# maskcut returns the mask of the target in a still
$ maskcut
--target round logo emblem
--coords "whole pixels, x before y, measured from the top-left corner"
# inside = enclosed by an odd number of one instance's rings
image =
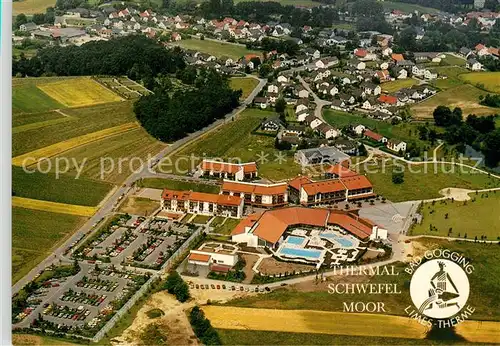
[[[411,279],[410,286],[410,293],[412,301],[421,314],[425,315],[431,318],[442,319],[452,317],[464,307],[468,299],[470,289],[468,277],[462,268],[453,261],[442,259],[433,259],[421,265],[414,273]]]

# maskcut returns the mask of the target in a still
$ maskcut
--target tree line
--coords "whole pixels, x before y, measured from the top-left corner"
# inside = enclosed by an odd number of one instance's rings
[[[73,45],[62,47],[58,46],[42,49],[34,57],[27,59],[23,57],[13,60],[12,75],[33,77],[44,76],[115,75],[126,75],[133,69],[141,72],[139,77],[150,76],[155,76],[160,73],[174,73],[179,69],[183,69],[185,65],[182,52],[179,48],[167,49],[153,40],[141,35],[136,35],[112,39],[108,41],[100,41],[90,42],[80,46]]]
[[[154,137],[163,141],[173,141],[182,138],[188,134],[204,128],[216,120],[222,118],[233,109],[238,106],[241,95],[241,90],[235,91],[230,88],[227,78],[210,69],[200,69],[192,88],[188,89],[181,89],[171,93],[169,89],[165,89],[158,85],[154,90],[154,94],[141,97],[134,105],[134,111],[141,125]]]
[[[490,167],[496,167],[500,161],[500,128],[496,128],[496,119],[499,115],[479,116],[474,114],[470,114],[463,120],[462,110],[458,107],[452,110],[448,107],[444,106],[438,106],[433,113],[436,126],[445,128],[445,134],[437,135],[451,145],[456,145],[459,150],[463,152],[465,149],[465,145],[470,145],[476,150],[482,152],[485,157],[485,164]]]

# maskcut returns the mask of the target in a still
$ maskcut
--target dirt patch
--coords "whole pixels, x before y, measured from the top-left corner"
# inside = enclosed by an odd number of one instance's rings
[[[242,254],[238,254],[245,260],[246,264],[243,270],[245,274],[245,280],[241,283],[248,284],[252,281],[252,280],[255,273],[252,269],[255,264],[259,258],[260,257],[256,255]]]
[[[471,193],[475,191],[471,190],[458,188],[446,188],[439,191],[440,194],[448,198],[452,198],[456,201],[466,201],[471,199],[469,195]]]
[[[113,345],[128,345],[139,344],[141,333],[147,325],[154,323],[158,323],[164,328],[168,335],[168,340],[169,344],[178,345],[197,345],[199,344],[193,332],[185,312],[194,305],[194,302],[182,303],[178,302],[174,297],[165,292],[160,292],[155,294],[142,306],[133,322],[131,326],[127,328],[121,336],[113,339]],[[161,317],[152,320],[146,313],[154,308],[163,310],[166,314]]]
[[[120,211],[134,215],[149,216],[160,207],[160,202],[146,198],[140,197],[135,197],[131,196],[126,198],[126,199],[120,207]]]
[[[314,270],[316,266],[309,265],[292,263],[288,262],[280,262],[273,258],[265,258],[260,264],[257,269],[261,273],[264,275],[268,275],[283,274],[287,272],[290,273],[310,270]]]

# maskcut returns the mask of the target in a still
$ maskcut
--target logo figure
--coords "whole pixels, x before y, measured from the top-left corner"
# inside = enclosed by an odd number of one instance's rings
[[[435,259],[422,264],[415,272],[411,280],[410,287],[410,294],[413,302],[418,309],[420,313],[432,318],[447,318],[456,314],[464,307],[469,295],[469,282],[467,276],[460,266],[453,262],[448,260],[439,260]]]

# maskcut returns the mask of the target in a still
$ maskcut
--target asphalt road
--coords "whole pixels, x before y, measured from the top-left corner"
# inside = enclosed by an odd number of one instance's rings
[[[143,169],[130,175],[125,181],[123,185],[116,189],[106,200],[102,202],[99,210],[77,231],[44,260],[35,267],[26,275],[12,286],[12,294],[16,293],[29,282],[33,280],[38,273],[53,263],[55,263],[60,259],[64,259],[63,253],[71,244],[76,241],[83,235],[97,230],[96,224],[108,215],[113,212],[114,207],[120,199],[120,197],[124,198],[133,190],[130,186],[136,181],[142,178],[147,177],[152,175],[153,169],[149,167],[144,167]],[[240,106],[229,113],[222,119],[218,120],[210,125],[179,140],[169,145],[162,150],[153,158],[152,162],[159,161],[191,142],[210,131],[230,121],[244,110],[248,106],[267,83],[267,79],[260,79],[251,75],[247,76],[259,80],[259,84],[243,102]]]

